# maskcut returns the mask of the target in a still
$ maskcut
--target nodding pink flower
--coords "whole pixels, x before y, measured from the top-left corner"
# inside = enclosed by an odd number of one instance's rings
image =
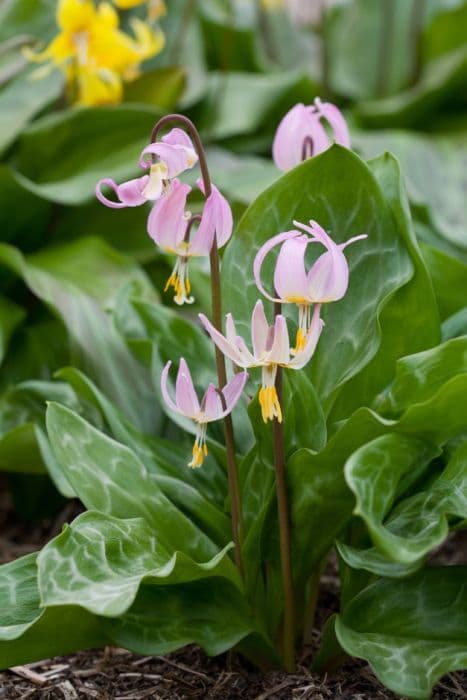
[[[213,341],[223,354],[241,368],[262,367],[262,384],[259,394],[263,422],[276,418],[282,423],[282,412],[275,385],[278,366],[297,370],[304,367],[310,360],[316,348],[324,324],[320,317],[320,306],[316,304],[311,322],[302,347],[295,353],[290,349],[289,336],[285,317],[280,314],[275,317],[274,324],[270,326],[266,318],[262,302],[258,300],[253,311],[251,321],[251,333],[253,352],[249,350],[243,338],[237,334],[234,320],[229,313],[226,317],[226,336],[219,332],[203,314],[198,314],[201,322]]]
[[[277,129],[273,144],[273,159],[278,168],[283,171],[288,171],[303,161],[326,150],[334,141],[343,146],[350,148],[350,138],[347,124],[340,110],[334,105],[330,103],[324,103],[317,97],[312,105],[306,106],[302,103],[297,104],[284,116]],[[333,135],[328,135],[321,121],[326,121]]]
[[[96,196],[99,201],[110,208],[121,208],[141,205],[148,201],[155,201],[161,197],[171,180],[184,171],[191,168],[197,163],[198,157],[189,136],[180,128],[174,128],[159,142],[152,143],[143,149],[139,163],[142,168],[149,169],[149,173],[118,185],[111,178],[106,178],[99,181],[96,186]],[[110,187],[116,194],[118,201],[109,200],[102,192],[102,185]]]
[[[200,403],[193,384],[190,371],[186,362],[182,357],[179,366],[175,389],[175,402],[171,397],[168,390],[168,376],[171,365],[170,360],[164,367],[161,377],[161,390],[165,402],[170,409],[194,421],[197,425],[196,436],[192,451],[192,459],[188,466],[195,468],[200,467],[208,453],[206,442],[207,423],[223,418],[231,412],[239,400],[248,377],[248,372],[236,373],[221,391],[212,384],[210,384]]]
[[[227,201],[213,184],[211,193],[205,202],[197,230],[191,237],[192,224],[197,221],[185,209],[187,197],[191,191],[191,187],[174,178],[171,188],[155,204],[148,218],[148,232],[152,239],[164,250],[177,256],[174,268],[166,284],[165,291],[171,287],[175,290],[174,300],[177,304],[192,303],[195,299],[190,295],[191,287],[188,274],[188,262],[190,257],[209,256],[215,238],[219,247],[223,246],[230,238],[233,226],[232,212]],[[204,193],[203,181],[197,180],[197,186]]]
[[[257,287],[264,296],[274,302],[298,304],[299,310],[299,325],[297,333],[295,353],[302,348],[310,326],[310,305],[315,304],[319,305],[341,299],[347,291],[349,280],[349,267],[343,251],[349,245],[356,241],[367,238],[365,234],[354,237],[341,244],[336,244],[318,223],[311,220],[309,227],[294,220],[294,225],[306,233],[295,230],[285,232],[273,237],[260,248],[254,261],[254,274]],[[274,285],[277,297],[273,296],[266,291],[261,280],[261,271],[264,260],[273,249],[281,243],[281,248],[276,263],[274,274]],[[321,254],[307,272],[305,265],[305,255],[309,243],[321,243],[327,250]]]

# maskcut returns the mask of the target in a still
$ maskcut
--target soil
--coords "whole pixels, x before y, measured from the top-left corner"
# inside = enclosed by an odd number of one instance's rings
[[[309,671],[312,649],[298,660],[295,674],[275,673],[262,674],[247,666],[243,660],[233,653],[209,659],[198,647],[190,646],[170,655],[142,657],[118,648],[92,650],[46,660],[0,672],[0,699],[59,700],[93,699],[104,700],[142,700],[149,697],[158,700],[190,700],[194,699],[251,700],[390,700],[396,697],[379,683],[367,665],[359,660],[350,660],[331,675],[319,676]],[[6,562],[40,548],[43,544],[58,533],[64,523],[73,519],[82,509],[78,502],[69,502],[59,515],[32,525],[19,521],[15,515],[6,490],[2,489],[0,496],[0,562]],[[339,585],[333,564],[325,572],[317,613],[319,624],[337,609]],[[433,563],[452,564],[467,564],[467,539],[465,531],[454,534],[432,558]],[[434,700],[467,699],[467,673],[459,672],[445,677],[436,687],[433,696]],[[320,642],[317,628],[314,632],[314,648]]]

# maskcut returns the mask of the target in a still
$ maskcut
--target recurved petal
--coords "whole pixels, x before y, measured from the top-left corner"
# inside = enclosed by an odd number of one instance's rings
[[[168,407],[175,412],[180,412],[177,406],[171,397],[168,390],[168,376],[169,372],[172,362],[168,361],[166,365],[165,365],[161,374],[161,390],[163,398]]]
[[[274,285],[278,296],[282,299],[298,303],[306,298],[307,286],[307,279],[305,267],[305,255],[309,239],[305,236],[299,236],[286,240],[282,245],[276,263],[274,275]]]
[[[99,181],[96,186],[95,193],[98,200],[107,207],[114,208],[121,208],[138,206],[146,202],[146,198],[142,193],[149,179],[147,175],[123,183],[119,186],[112,178],[105,178]],[[116,194],[120,201],[117,202],[109,199],[103,194],[101,189],[103,185],[110,187]]]
[[[214,396],[209,397],[209,408],[208,405],[208,394],[212,386],[211,384],[206,394],[205,413],[207,422],[223,418],[231,412],[240,398],[248,378],[248,373],[246,371],[235,374],[222,390],[222,399],[219,395],[218,390],[214,387],[218,401],[214,400]]]
[[[204,314],[199,314],[199,318],[203,326],[215,344],[224,355],[230,359],[236,364],[240,366],[243,364],[241,354],[234,343],[228,341],[223,334],[219,332],[207,318]]]
[[[313,302],[327,302],[336,301],[342,298],[345,294],[347,290],[349,281],[349,270],[347,261],[341,249],[337,248],[325,252],[318,258],[310,270],[308,274],[307,284],[308,288],[307,293],[309,300]]]
[[[173,146],[182,146],[195,152],[194,146],[192,140],[185,131],[181,128],[175,127],[169,131],[166,135],[162,137],[162,141]]]
[[[228,202],[215,185],[212,185],[212,190],[204,205],[200,224],[191,246],[191,253],[195,255],[209,255],[215,236],[219,248],[223,246],[229,239],[232,233],[233,225],[233,218],[231,209]],[[205,193],[204,185],[202,179],[198,179],[197,185],[204,195]]]
[[[292,369],[301,369],[309,362],[315,351],[324,325],[324,321],[320,317],[321,304],[316,304],[314,311],[310,328],[305,339],[305,344],[302,350],[297,353],[293,359],[289,362],[288,367]]]
[[[178,246],[182,243],[185,234],[187,223],[185,216],[185,207],[188,194],[191,190],[190,186],[175,179],[167,191],[154,205],[148,218],[148,232],[151,238],[161,247],[172,252],[177,250]]]
[[[194,387],[190,371],[186,362],[183,358],[181,358],[177,375],[176,384],[176,390],[175,395],[177,407],[179,412],[188,417],[194,419],[199,415],[200,409],[199,402]]]
[[[256,303],[252,314],[251,323],[251,333],[253,348],[254,357],[259,358],[266,350],[269,331],[269,325],[264,310],[263,302],[259,300]]]
[[[259,250],[256,255],[254,262],[253,269],[256,285],[259,291],[267,298],[272,301],[277,302],[283,301],[282,299],[278,299],[270,295],[265,289],[262,283],[261,276],[261,271],[264,261],[267,256],[273,249],[273,248],[287,240],[301,235],[300,232],[294,230],[281,233],[278,234],[267,241]]]
[[[290,357],[290,343],[286,320],[282,314],[276,315],[274,326],[274,335],[271,349],[268,356],[268,361],[275,364],[288,364]]]
[[[317,121],[304,104],[300,103],[294,106],[283,118],[279,124],[274,138],[272,150],[274,162],[278,168],[284,171],[288,171],[300,163],[304,158],[304,145],[307,139],[313,139],[313,132],[316,128]]]
[[[347,124],[340,110],[333,103],[324,103],[318,98],[316,98],[315,103],[317,114],[328,122],[333,130],[335,142],[347,148],[351,146],[350,136]]]

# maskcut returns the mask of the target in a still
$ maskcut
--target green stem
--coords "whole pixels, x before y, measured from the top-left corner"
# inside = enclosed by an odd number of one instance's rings
[[[285,669],[291,673],[295,670],[295,656],[294,652],[295,640],[295,602],[292,572],[290,528],[290,519],[286,477],[286,471],[284,445],[283,424],[275,418],[273,422],[273,440],[274,462],[276,478],[276,490],[278,510],[281,566],[284,596],[283,647],[283,657]],[[279,402],[282,407],[282,369],[278,366],[275,386]],[[281,313],[281,305],[276,303],[274,309],[275,316]]]
[[[235,550],[235,560],[239,571],[243,579],[243,567],[241,553],[242,529],[241,504],[238,469],[236,460],[234,434],[232,421],[230,413],[224,419],[224,431],[226,447],[228,479],[231,504],[232,531]],[[161,130],[169,124],[178,123],[188,132],[191,137],[198,155],[200,168],[203,181],[205,198],[209,197],[212,191],[210,176],[205,153],[199,133],[192,121],[183,115],[171,114],[163,117],[156,123],[151,134],[151,142],[156,141]],[[210,254],[211,282],[212,314],[212,322],[216,329],[222,332],[222,306],[219,257],[216,236]],[[227,375],[224,355],[216,346],[215,351],[218,380],[219,388],[222,389],[227,384]]]

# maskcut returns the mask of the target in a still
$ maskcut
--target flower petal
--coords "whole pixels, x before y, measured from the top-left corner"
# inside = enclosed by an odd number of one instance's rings
[[[324,118],[330,125],[333,131],[335,142],[347,148],[351,148],[351,144],[349,132],[347,124],[340,110],[333,103],[324,103],[318,98],[316,98],[314,103],[319,117]]]
[[[299,231],[292,230],[286,232],[280,233],[268,240],[259,250],[255,258],[253,269],[256,285],[258,289],[265,297],[274,302],[279,302],[284,301],[270,295],[265,289],[261,280],[261,268],[266,257],[273,248],[283,242],[291,238],[294,238],[301,235]]]
[[[256,303],[252,314],[251,323],[251,333],[254,357],[259,358],[266,350],[267,342],[269,331],[269,325],[264,310],[263,302],[259,300]]]
[[[224,355],[233,361],[237,365],[242,366],[243,362],[242,357],[236,346],[225,338],[223,334],[219,332],[207,318],[204,314],[199,314],[199,318],[203,326],[215,344]]]
[[[305,339],[305,344],[302,350],[298,352],[293,359],[289,362],[288,367],[292,369],[301,369],[309,362],[314,353],[322,331],[324,323],[320,317],[321,304],[316,304],[314,310],[310,328]]]
[[[286,320],[282,314],[278,314],[275,318],[274,329],[274,336],[272,346],[268,356],[268,362],[279,364],[287,364],[290,359],[290,346],[289,337]]]
[[[176,412],[180,412],[177,406],[170,396],[168,389],[168,376],[169,372],[172,362],[168,361],[166,365],[165,365],[161,374],[161,390],[164,401],[168,405],[170,409]]]
[[[202,218],[197,232],[190,247],[190,252],[194,255],[209,255],[215,235],[217,240],[218,247],[222,247],[229,239],[232,233],[233,225],[233,218],[231,209],[228,202],[215,185],[211,185],[212,190],[203,207]],[[204,184],[202,179],[198,179],[197,185],[204,195],[205,193]]]
[[[278,127],[274,138],[272,151],[275,164],[281,170],[288,171],[303,161],[306,150],[305,144],[309,140],[311,147],[311,156],[327,147],[329,140],[318,118],[301,102],[292,108],[283,118]]]
[[[187,225],[187,221],[185,217],[185,207],[188,194],[191,190],[190,186],[175,179],[172,183],[169,189],[154,205],[148,218],[147,229],[150,236],[160,247],[173,252],[177,252],[178,247],[183,241]]]
[[[236,375],[229,381],[221,392],[211,384],[208,389],[203,400],[205,417],[206,423],[223,418],[231,412],[237,403],[241,396],[248,378],[249,374],[245,371],[234,374]]]
[[[305,267],[305,255],[309,239],[305,236],[299,236],[286,240],[282,245],[277,260],[274,275],[274,283],[275,289],[279,297],[284,300],[296,303],[306,300],[307,288],[307,277]]]
[[[203,414],[203,422],[207,423],[218,419],[222,416],[223,408],[222,399],[219,391],[215,385],[210,383],[201,403]]]
[[[194,387],[191,375],[185,359],[181,358],[177,375],[176,384],[176,402],[179,412],[188,417],[194,419],[200,414],[200,406]]]
[[[119,186],[112,178],[105,178],[100,180],[96,185],[95,192],[97,199],[103,204],[108,207],[117,209],[121,208],[138,206],[147,202],[146,198],[142,193],[149,179],[147,175],[123,183]],[[102,184],[113,189],[120,201],[116,202],[107,198],[101,191]]]

